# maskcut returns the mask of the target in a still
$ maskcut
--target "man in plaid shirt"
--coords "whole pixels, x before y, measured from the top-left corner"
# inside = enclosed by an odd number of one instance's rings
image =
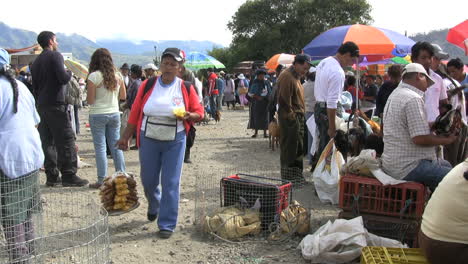
[[[431,133],[426,116],[424,101],[424,91],[435,82],[429,76],[423,66],[417,63],[411,63],[406,66],[403,72],[402,81],[390,96],[386,104],[383,115],[384,131],[384,151],[382,157],[383,170],[388,174],[397,179],[420,182],[434,190],[442,179],[451,169],[451,164],[444,160],[440,161],[436,160],[435,146],[451,144],[456,138],[456,135],[442,136],[437,136]]]

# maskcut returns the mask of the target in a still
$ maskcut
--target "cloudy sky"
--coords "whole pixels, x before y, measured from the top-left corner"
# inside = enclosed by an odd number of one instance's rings
[[[10,26],[39,32],[43,30],[50,30],[55,32],[72,33],[83,35],[93,40],[107,38],[122,37],[136,41],[141,40],[210,40],[223,45],[229,45],[232,39],[231,32],[227,29],[226,25],[238,8],[246,0],[141,0],[137,1],[105,0],[86,0],[74,1],[50,0],[44,4],[36,0],[24,0],[20,1],[2,1],[1,7],[3,11],[0,20]],[[467,12],[462,0],[392,0],[369,0],[373,8],[372,14],[375,26],[386,28],[402,33],[406,30],[409,35],[420,32],[427,32],[431,30],[452,27],[468,18]]]

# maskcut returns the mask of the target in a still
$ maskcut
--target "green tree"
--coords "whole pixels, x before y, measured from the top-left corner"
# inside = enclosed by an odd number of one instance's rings
[[[229,48],[222,52],[231,56],[229,65],[245,60],[266,60],[273,55],[281,52],[294,54],[300,53],[303,47],[319,34],[329,29],[337,26],[357,23],[367,24],[373,21],[370,15],[371,5],[365,0],[247,0],[237,11],[228,25],[233,34],[233,40]]]

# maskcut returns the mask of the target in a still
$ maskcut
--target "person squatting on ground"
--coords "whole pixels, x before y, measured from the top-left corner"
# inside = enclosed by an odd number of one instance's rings
[[[176,48],[168,48],[162,54],[160,70],[162,75],[154,79],[150,79],[142,83],[132,108],[127,128],[118,143],[120,149],[128,149],[128,141],[133,133],[137,130],[137,143],[139,150],[142,183],[148,203],[147,217],[149,221],[158,220],[159,234],[160,238],[170,238],[177,224],[179,201],[180,181],[186,144],[186,136],[192,123],[198,121],[203,117],[204,111],[194,87],[186,87],[181,79],[177,77],[181,68],[183,59],[180,50]],[[185,108],[185,115],[176,119],[173,110],[181,107]],[[146,87],[150,80],[155,80],[154,85]],[[163,188],[161,193],[159,185]]]
[[[266,132],[268,128],[268,99],[271,92],[271,83],[265,79],[266,71],[262,69],[256,70],[256,78],[257,79],[253,80],[251,88],[249,92],[249,96],[251,97],[250,112],[250,116],[248,126],[249,129],[254,129],[255,131],[254,135],[252,135],[252,138],[256,138],[258,135],[258,130],[264,130],[264,138],[268,137]]]
[[[305,122],[304,113],[305,109],[304,104],[304,98],[301,80],[309,70],[312,62],[310,56],[305,54],[297,54],[293,62],[292,66],[282,72],[277,81],[278,85],[278,120],[280,131],[280,151],[281,173],[282,179],[291,181],[298,184],[304,183],[303,172],[303,152],[304,126]]]
[[[39,134],[36,128],[40,121],[39,115],[36,110],[34,98],[26,86],[21,82],[15,80],[13,74],[9,70],[9,55],[4,49],[0,49],[0,144],[2,148],[0,155],[0,189],[1,197],[0,204],[1,214],[0,218],[10,262],[14,264],[26,263],[20,260],[34,254],[33,242],[34,234],[32,215],[40,200],[39,193],[39,171],[44,161],[44,157]]]
[[[451,170],[451,164],[444,160],[436,160],[435,146],[442,145],[448,145],[457,139],[457,135],[441,136],[433,135],[430,130],[426,114],[426,109],[424,105],[424,95],[426,90],[434,84],[434,80],[428,75],[426,69],[420,64],[416,63],[412,63],[405,66],[402,76],[402,81],[390,96],[384,109],[383,117],[384,129],[383,133],[384,149],[382,156],[382,167],[385,172],[396,179],[419,182],[434,190],[446,174]]]
[[[31,71],[33,79],[33,91],[37,98],[38,110],[41,120],[38,130],[41,136],[42,146],[45,157],[45,161],[44,165],[47,178],[46,186],[54,186],[62,182],[62,185],[71,187],[87,185],[88,181],[80,178],[76,175],[77,171],[77,155],[75,145],[75,135],[70,122],[67,112],[67,106],[65,102],[66,84],[71,80],[71,72],[65,70],[63,56],[57,51],[58,45],[55,34],[49,31],[43,31],[38,35],[37,40],[40,45],[43,49],[42,53],[38,56],[31,67]],[[59,169],[62,175],[61,179],[59,175]]]
[[[95,155],[97,171],[97,182],[88,186],[91,188],[98,188],[103,184],[103,180],[107,177],[106,141],[110,149],[116,171],[125,171],[125,164],[123,152],[115,146],[120,137],[120,125],[119,100],[126,100],[126,94],[125,85],[119,74],[115,72],[111,55],[107,49],[103,48],[99,48],[92,55],[89,69],[90,73],[87,80],[87,101],[90,105],[89,112],[89,122],[95,150]]]
[[[343,67],[351,66],[359,56],[359,47],[353,42],[346,42],[340,46],[335,56],[331,56],[321,61],[317,67],[314,92],[316,100],[314,115],[318,131],[319,137],[318,149],[314,158],[314,163],[316,163],[331,138],[334,138],[336,133],[335,120],[335,116],[341,117],[342,114],[339,106],[339,102],[344,87],[345,75]]]
[[[468,196],[468,159],[458,165],[446,175],[432,195],[424,211],[419,236],[419,244],[425,255],[431,264],[463,264],[467,262],[468,258],[468,230],[466,226],[468,222],[468,203],[465,201]]]

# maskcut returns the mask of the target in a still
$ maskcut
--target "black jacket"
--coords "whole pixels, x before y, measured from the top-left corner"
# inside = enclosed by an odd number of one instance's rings
[[[64,62],[63,57],[59,52],[48,49],[45,49],[35,60],[31,68],[33,91],[37,101],[38,105],[61,105],[65,104],[66,85],[71,79],[71,72],[66,71],[64,68]]]

